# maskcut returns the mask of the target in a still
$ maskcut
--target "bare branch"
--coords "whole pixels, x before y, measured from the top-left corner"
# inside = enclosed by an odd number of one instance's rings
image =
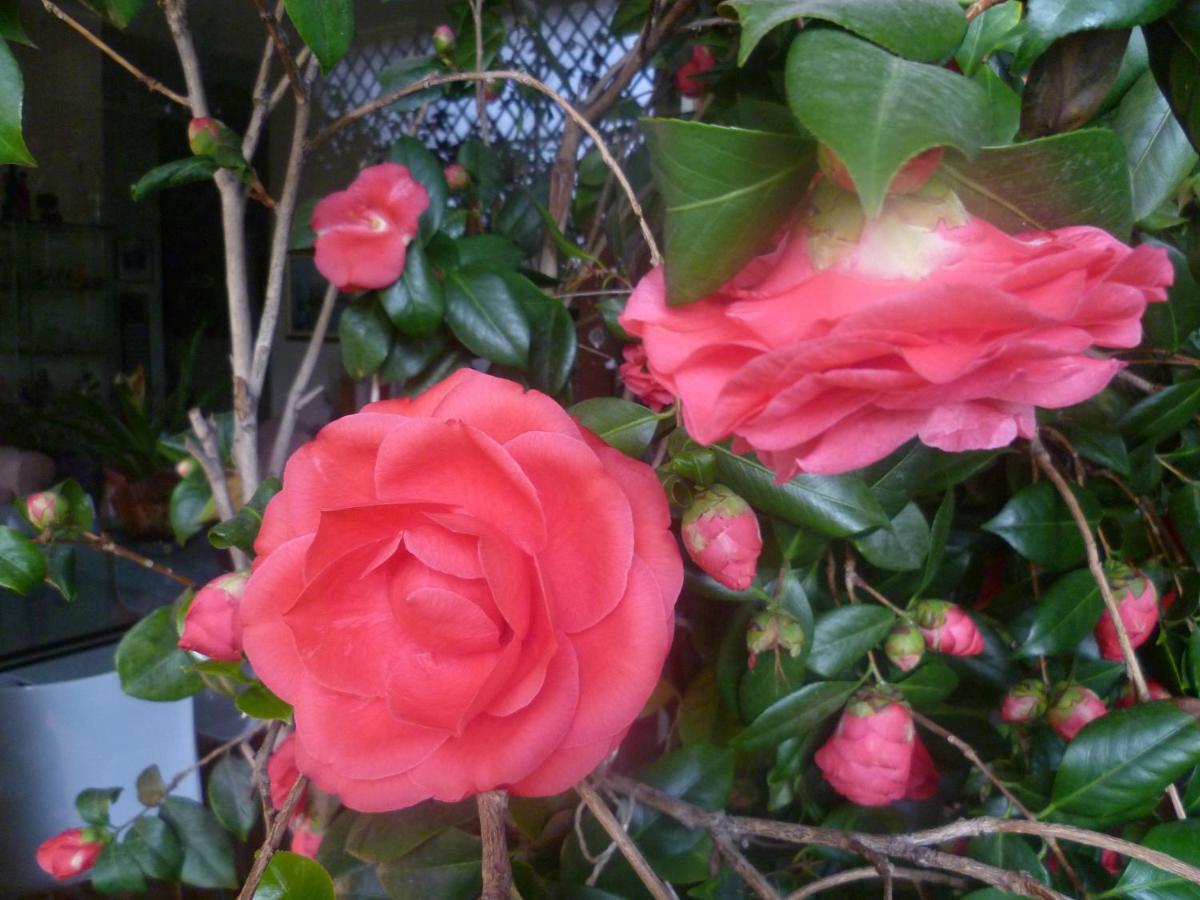
[[[483,858],[482,863],[483,885],[481,900],[510,900],[513,876],[508,852],[506,830],[507,795],[501,789],[478,794],[476,798],[480,822]]]
[[[487,114],[487,102],[485,96],[485,83],[477,80],[475,88],[475,94],[476,108],[481,140],[485,146],[490,144],[490,121]],[[475,72],[483,72],[482,0],[469,0],[473,20],[475,43]]]
[[[574,787],[588,808],[612,839],[655,900],[677,900],[674,891],[659,878],[625,830],[589,781],[584,780]]]
[[[327,287],[315,325],[303,358],[289,391],[281,418],[280,426],[273,445],[269,471],[273,474],[280,474],[288,454],[288,449],[294,432],[296,417],[323,344],[338,293],[337,287],[331,284]]]
[[[754,893],[763,900],[779,900],[780,895],[761,872],[743,855],[731,836],[719,828],[714,828],[711,832],[716,847],[731,867]]]
[[[279,27],[278,20],[278,13],[273,14],[266,6],[265,0],[253,0],[272,45],[283,66],[297,103],[302,105],[307,102],[307,90],[302,80],[296,61],[292,56],[288,47],[286,38]]]
[[[249,874],[236,900],[251,900],[270,862],[272,856],[281,843],[290,821],[292,813],[302,796],[307,785],[307,776],[300,775],[289,792],[283,806],[276,816],[263,843],[257,852]]]
[[[803,900],[828,890],[859,881],[875,879],[881,877],[879,872],[875,867],[868,866],[861,868],[846,870],[810,883],[788,895],[787,900]],[[957,876],[934,872],[897,867],[893,867],[891,874],[893,878],[907,881],[949,885],[965,891],[971,883],[965,879]]]

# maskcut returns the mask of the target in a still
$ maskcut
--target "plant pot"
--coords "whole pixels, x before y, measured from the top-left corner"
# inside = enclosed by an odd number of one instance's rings
[[[105,508],[111,511],[119,523],[122,531],[132,539],[141,540],[168,540],[174,537],[170,521],[170,499],[172,491],[179,478],[173,469],[164,469],[144,478],[132,479],[124,473],[106,466],[104,470],[104,494]]]

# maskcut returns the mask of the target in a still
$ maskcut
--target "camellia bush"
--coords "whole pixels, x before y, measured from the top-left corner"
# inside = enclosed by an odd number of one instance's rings
[[[182,472],[172,516],[181,539],[200,530],[205,503],[219,512],[208,539],[229,552],[233,570],[150,614],[120,642],[115,663],[127,693],[165,702],[213,688],[259,724],[204,758],[206,804],[178,797],[151,759],[137,784],[88,789],[37,858],[57,878],[85,873],[100,892],[143,891],[152,880],[234,891],[241,897],[730,898],[880,897],[1187,898],[1200,896],[1200,308],[1196,149],[1200,144],[1200,4],[1191,0],[727,0],[624,0],[611,27],[635,37],[627,54],[581,97],[562,97],[528,60],[497,57],[508,6],[472,0],[429,36],[430,55],[402,83],[333,121],[315,121],[311,91],[352,45],[352,0],[284,0],[275,15],[261,3],[265,47],[250,121],[222,123],[209,114],[203,71],[217,49],[194,46],[185,0],[159,0],[183,65],[178,73],[133,73],[185,109],[192,156],[154,169],[133,187],[135,195],[209,179],[221,197],[234,389],[231,413],[193,409],[189,434],[162,436]],[[311,207],[299,193],[305,160],[344,128],[399,105],[424,111],[474,95],[479,129],[449,160],[408,136]],[[69,595],[72,543],[130,555],[96,530],[88,497],[70,482],[24,500],[27,530],[0,529],[0,582],[21,592],[46,579]],[[290,248],[308,245],[329,288],[274,443],[260,456],[258,412]],[[372,403],[333,422],[287,459],[293,426],[339,293],[350,295],[337,326],[346,372],[370,383]],[[566,122],[555,164],[532,181],[515,179],[488,110],[521,90],[558,103]],[[261,201],[274,216],[259,317],[246,272],[245,208]],[[287,171],[265,185],[254,156],[268,116],[281,102],[294,108]],[[656,84],[635,122],[620,99],[641,71]],[[118,827],[107,811],[120,790],[135,790],[144,812]],[[608,391],[579,376],[584,356],[608,357]],[[104,0],[98,10],[122,25],[142,0]],[[19,94],[3,148],[20,157]],[[237,840],[255,847],[248,872],[234,865]]]

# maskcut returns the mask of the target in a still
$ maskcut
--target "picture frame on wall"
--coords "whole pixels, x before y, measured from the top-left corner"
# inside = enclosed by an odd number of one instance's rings
[[[116,275],[119,282],[143,284],[149,284],[154,278],[154,245],[152,241],[144,238],[120,238],[115,241],[116,263]]]
[[[295,253],[288,256],[285,284],[286,334],[288,339],[303,340],[311,337],[316,325],[325,291],[328,283],[316,268],[312,253]],[[337,299],[325,338],[326,341],[337,341],[338,321],[341,313],[343,294]]]

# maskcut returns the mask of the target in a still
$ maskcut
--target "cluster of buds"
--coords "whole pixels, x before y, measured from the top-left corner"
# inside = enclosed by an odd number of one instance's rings
[[[241,629],[239,619],[239,606],[249,576],[247,572],[233,572],[220,576],[207,584],[196,594],[185,614],[183,631],[177,644],[180,648],[201,654],[212,659],[234,661],[240,660],[242,653]]]
[[[1117,603],[1119,616],[1133,649],[1139,647],[1149,639],[1157,626],[1159,618],[1159,599],[1157,589],[1151,580],[1142,575],[1123,570],[1109,581]],[[1101,655],[1106,659],[1120,661],[1123,657],[1116,626],[1109,611],[1105,609],[1095,629],[1094,633]]]
[[[794,658],[802,653],[806,645],[807,637],[801,623],[791,616],[781,610],[767,610],[757,614],[751,619],[746,636],[747,648],[749,653],[748,668],[753,669],[760,653],[782,650]]]
[[[753,510],[743,498],[722,484],[713,484],[708,488],[697,492],[683,514],[681,532],[685,549],[692,560],[703,570],[723,585],[733,590],[745,590],[750,586],[755,576],[758,559],[762,549],[762,539],[758,520]]]
[[[83,829],[76,827],[64,831],[42,842],[36,850],[36,861],[39,867],[56,879],[62,881],[72,878],[92,868],[105,846],[105,842],[96,834],[94,829]]]

